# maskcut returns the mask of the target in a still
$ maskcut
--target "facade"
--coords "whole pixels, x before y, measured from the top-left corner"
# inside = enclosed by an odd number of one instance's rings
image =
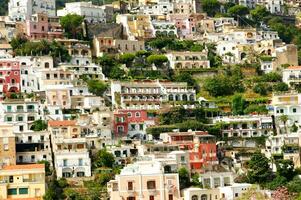
[[[33,14],[44,13],[48,15],[49,16],[55,16],[56,14],[55,0],[10,0],[8,6],[8,15],[12,21],[24,21],[30,18]]]
[[[189,152],[190,161],[190,169],[194,172],[202,172],[202,167],[215,164],[217,159],[216,154],[216,148],[215,137],[206,133],[208,132],[198,131],[178,132],[174,132],[166,133],[160,133],[160,138],[165,144],[178,145],[180,150],[185,150]]]
[[[57,17],[48,17],[47,14],[39,13],[40,14],[35,14],[30,17],[30,19],[27,19],[24,24],[25,26],[26,34],[29,38],[36,39],[47,39],[51,40],[57,38],[62,38],[63,36],[63,31],[61,26],[59,22],[59,18]]]
[[[112,199],[125,199],[130,200],[139,198],[144,200],[155,199],[159,199],[180,200],[179,178],[177,173],[166,173],[162,170],[162,166],[160,162],[148,161],[142,161],[131,164],[122,169],[120,175],[116,175],[115,180],[111,180],[107,185],[108,190],[109,194]]]
[[[125,53],[134,53],[140,50],[145,50],[145,45],[144,41],[132,40],[115,39],[112,37],[94,37],[93,42],[94,45],[93,46],[94,55],[98,57],[103,55],[105,53],[118,53],[116,52]]]
[[[119,106],[124,109],[159,109],[162,103],[170,101],[195,101],[195,90],[187,86],[187,83],[182,82],[167,82],[156,80],[158,81],[145,81],[129,82],[125,82],[113,81],[111,84],[111,93],[113,105],[117,107]]]
[[[0,150],[1,148],[0,155],[0,165],[2,166],[15,165],[16,163],[16,143],[15,136],[13,132],[13,126],[11,125],[5,124],[1,124],[0,127]]]
[[[105,23],[106,21],[106,14],[105,9],[101,6],[93,5],[92,2],[74,2],[70,3],[66,3],[64,8],[62,10],[58,10],[57,13],[58,16],[64,16],[68,14],[75,14],[86,17],[85,18],[86,21],[90,23],[95,23],[100,22]]]
[[[157,37],[164,36],[170,36],[172,37],[177,36],[177,30],[174,23],[172,22],[160,20],[156,20],[155,22],[153,19],[152,23],[154,28],[154,32]]]
[[[284,82],[288,84],[288,85],[292,87],[296,87],[296,86],[300,85],[301,81],[301,67],[299,66],[291,66],[283,70],[282,74],[283,82]]]
[[[0,171],[0,178],[1,182],[0,193],[0,198],[3,199],[41,199],[45,193],[46,186],[45,183],[45,168],[44,164],[31,164],[29,165],[12,165],[3,167]]]
[[[173,51],[175,52],[170,52],[166,54],[167,58],[168,58],[170,67],[175,70],[188,70],[203,69],[210,68],[210,62],[207,57],[207,53],[206,51],[202,52],[177,52]]]
[[[20,90],[20,63],[12,59],[1,59],[0,62],[0,87],[0,98],[4,99],[3,98],[4,96],[8,96],[12,93],[18,93]]]
[[[151,126],[156,124],[155,123],[155,114],[146,110],[119,110],[114,114],[114,118],[113,125],[114,129],[113,130],[115,137],[127,135],[130,137],[139,137],[137,138],[143,137],[146,133],[146,129]]]

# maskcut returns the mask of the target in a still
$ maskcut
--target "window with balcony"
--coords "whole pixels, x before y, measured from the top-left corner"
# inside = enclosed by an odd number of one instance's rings
[[[147,189],[152,190],[156,189],[156,185],[155,181],[151,180],[153,181],[147,181]]]

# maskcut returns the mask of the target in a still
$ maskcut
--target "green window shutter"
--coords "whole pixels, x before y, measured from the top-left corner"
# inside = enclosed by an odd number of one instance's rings
[[[17,189],[15,188],[10,188],[9,190],[8,188],[7,194],[10,195],[17,195]]]
[[[20,196],[22,194],[28,194],[28,188],[19,188],[19,192]]]

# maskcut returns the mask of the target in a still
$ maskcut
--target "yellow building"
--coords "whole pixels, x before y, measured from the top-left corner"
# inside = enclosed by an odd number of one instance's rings
[[[16,163],[16,149],[15,136],[13,133],[13,126],[11,125],[5,124],[1,124],[0,127],[0,165],[4,166],[5,165],[15,165]]]
[[[26,199],[35,200],[42,199],[42,197],[45,193],[45,168],[44,164],[32,164],[28,165],[16,165],[4,166],[0,171],[0,199]]]

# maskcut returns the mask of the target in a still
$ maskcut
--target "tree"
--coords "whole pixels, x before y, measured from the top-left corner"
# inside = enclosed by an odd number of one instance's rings
[[[130,53],[126,53],[122,55],[120,55],[119,59],[121,63],[126,64],[126,67],[131,67],[133,62],[135,58],[135,55]]]
[[[66,200],[84,200],[84,197],[81,196],[79,192],[78,192],[74,189],[70,188],[66,188],[65,190],[64,188],[64,195],[66,198]]]
[[[296,176],[292,179],[294,180],[292,180],[286,184],[287,188],[288,188],[289,192],[296,193],[301,193],[301,180],[299,176]]]
[[[264,18],[268,16],[269,15],[271,14],[267,11],[267,10],[265,6],[258,5],[254,8],[256,9],[251,10],[250,13],[251,16],[253,21],[258,24],[264,20]]]
[[[202,187],[202,185],[200,181],[199,180],[200,177],[198,173],[195,173],[192,177],[191,185],[197,187]]]
[[[167,57],[163,55],[155,54],[156,55],[151,55],[147,57],[147,62],[151,64],[155,64],[156,67],[161,68],[165,62],[166,63],[168,61]]]
[[[261,184],[266,183],[269,179],[271,175],[271,172],[269,164],[269,160],[264,155],[259,152],[255,152],[251,157],[250,161],[248,163],[248,171],[247,175],[250,182],[251,183],[257,183]]]
[[[277,175],[280,176],[284,177],[289,181],[293,179],[293,178],[296,174],[295,170],[294,169],[294,164],[292,160],[288,160],[282,159],[281,160],[277,160],[276,163]]]
[[[102,67],[102,71],[106,77],[109,77],[111,72],[114,67],[118,66],[118,63],[117,63],[115,58],[112,56],[105,54],[101,57],[98,57],[96,62]]]
[[[234,93],[231,82],[230,83],[229,78],[223,75],[216,75],[216,76],[205,79],[203,87],[204,87],[204,90],[208,91],[210,95],[215,97],[222,96],[230,95]]]
[[[283,82],[279,82],[281,83],[276,83],[278,84],[274,85],[273,90],[276,91],[281,92],[290,90],[289,89],[289,88],[287,84]]]
[[[287,115],[281,115],[279,118],[279,120],[283,123],[286,134],[287,133],[287,129],[286,124],[288,120],[289,119]]]
[[[105,167],[112,168],[115,162],[115,159],[113,154],[106,151],[108,150],[105,149],[101,149],[103,150],[99,150],[95,156],[95,161],[94,163],[96,167]]]
[[[98,96],[102,96],[104,92],[105,92],[107,88],[107,84],[106,84],[102,81],[101,80],[91,79],[92,80],[87,80],[88,88],[89,92],[90,92]]]
[[[257,83],[253,88],[253,90],[254,92],[259,94],[263,96],[266,96],[268,92],[268,88],[267,88],[266,84],[262,83]]]
[[[47,123],[44,121],[39,119],[39,120],[34,121],[30,129],[30,130],[37,131],[42,131],[47,129]]]
[[[67,15],[60,18],[60,23],[62,27],[63,27],[68,38],[79,39],[83,38],[82,37],[82,31],[81,26],[84,20],[84,17],[76,14],[67,14]]]
[[[243,95],[237,94],[232,98],[232,113],[235,115],[240,115],[244,114],[245,102],[245,101],[242,96]]]
[[[50,168],[50,162],[45,160],[42,160],[37,162],[39,164],[44,164],[45,166],[45,171],[47,176],[52,175],[52,170]]]
[[[247,15],[249,13],[249,9],[246,7],[242,5],[236,5],[228,9],[228,12],[232,17],[237,18],[239,16],[241,17]]]
[[[208,16],[213,17],[219,12],[220,12],[220,7],[221,5],[219,1],[215,0],[204,0],[203,2],[202,0],[202,5],[203,11],[207,13]]]
[[[179,176],[180,188],[181,190],[190,186],[190,176],[188,170],[185,168],[183,167],[179,169],[178,172]]]

